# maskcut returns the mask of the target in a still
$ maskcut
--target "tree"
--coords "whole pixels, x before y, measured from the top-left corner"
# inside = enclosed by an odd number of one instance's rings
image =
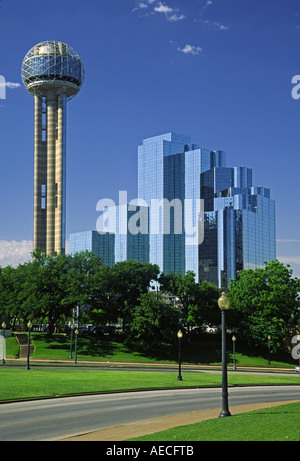
[[[15,268],[11,266],[7,266],[4,268],[0,268],[0,291],[1,295],[0,312],[2,315],[8,318],[13,327],[18,319],[24,319],[28,318],[32,310],[25,302],[27,298],[27,294],[24,290],[24,284],[26,280],[30,265],[26,263]]]
[[[151,280],[157,280],[159,272],[159,266],[148,263],[143,263],[136,261],[129,260],[116,263],[111,269],[110,274],[112,291],[115,293],[117,305],[118,304],[119,317],[123,319],[123,329],[130,320],[131,310],[138,304],[138,300],[141,295],[142,294],[147,292],[150,286]]]
[[[267,263],[265,268],[249,269],[240,272],[238,280],[231,280],[229,288],[229,295],[233,312],[233,321],[239,329],[239,335],[246,340],[250,346],[256,346],[266,345],[268,340],[267,337],[271,335],[271,350],[275,352],[283,349],[287,326],[291,324],[295,327],[299,321],[300,307],[300,300],[299,296],[300,286],[300,281],[296,278],[292,278],[292,271],[277,260]]]
[[[88,315],[91,322],[97,325],[102,325],[108,323],[117,322],[119,313],[118,308],[118,297],[115,293],[114,288],[115,290],[111,268],[104,264],[99,268],[101,269],[94,274],[92,283],[90,304],[92,305]]]
[[[92,252],[83,252],[72,255],[61,254],[56,256],[46,256],[44,252],[36,251],[33,254],[33,261],[28,264],[28,269],[25,280],[23,284],[23,290],[26,295],[26,299],[23,303],[23,306],[31,307],[31,318],[40,318],[48,320],[47,336],[51,336],[54,330],[55,325],[64,319],[72,315],[72,310],[77,306],[81,307],[85,304],[89,304],[93,300],[95,303],[94,295],[96,283],[95,279],[98,275],[102,265],[102,260]]]
[[[158,297],[153,292],[148,292],[143,294],[138,298],[139,304],[131,311],[131,319],[129,335],[129,340],[135,343],[138,343],[141,348],[146,349],[162,348],[162,344],[169,344],[173,342],[178,330],[179,322],[179,315],[178,310]]]
[[[195,283],[195,274],[191,271],[187,271],[186,275],[182,275],[177,273],[161,274],[159,281],[160,281],[162,291],[166,291],[171,293],[180,299],[180,305],[181,319],[182,323],[188,327],[189,333],[189,341],[191,338],[191,327],[205,323],[214,324],[219,321],[219,312],[217,304],[217,300],[219,296],[219,289],[209,282],[205,281],[201,284]]]
[[[32,255],[34,259],[28,266],[28,270],[25,281],[23,285],[23,289],[26,294],[26,299],[23,304],[31,308],[32,312],[31,319],[47,319],[48,323],[47,336],[52,336],[56,324],[60,322],[62,317],[66,317],[71,315],[71,310],[74,306],[73,300],[70,302],[69,271],[71,268],[71,256],[62,254],[55,256],[47,256],[44,252],[38,251],[34,251]]]

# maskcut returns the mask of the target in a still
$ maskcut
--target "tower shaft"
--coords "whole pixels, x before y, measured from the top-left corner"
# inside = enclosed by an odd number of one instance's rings
[[[66,95],[57,91],[49,90],[44,97],[35,95],[35,127],[34,160],[34,249],[44,249],[48,255],[56,255],[65,252],[65,179],[66,145],[65,141],[66,133]]]

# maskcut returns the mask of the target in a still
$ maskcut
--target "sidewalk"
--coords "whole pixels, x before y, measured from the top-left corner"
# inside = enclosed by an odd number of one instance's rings
[[[220,407],[218,408],[191,412],[158,418],[100,430],[62,439],[60,441],[123,441],[131,438],[138,437],[162,431],[171,428],[191,424],[209,419],[218,418],[220,411]],[[143,362],[118,362],[98,361],[78,360],[75,366],[74,359],[60,360],[30,359],[30,360],[30,365],[61,366],[68,366],[76,368],[84,368],[88,366],[98,367],[127,369],[125,368],[146,368],[150,371],[152,369],[167,369],[176,371],[179,364]],[[295,374],[292,368],[276,368],[271,366],[259,367],[238,367],[235,371],[228,365],[228,372],[233,373],[262,373]],[[296,401],[291,401],[277,402],[250,404],[230,407],[230,411],[232,415],[249,411],[263,409]],[[198,364],[182,364],[182,370],[186,372],[194,371],[221,373],[221,366]],[[16,359],[7,359],[5,363],[25,363],[23,357]]]
[[[122,441],[137,437],[155,433],[176,427],[191,424],[210,419],[218,418],[220,412],[220,408],[199,411],[196,411],[175,415],[158,418],[154,419],[101,430],[88,433],[58,440],[59,441]],[[284,404],[293,403],[298,401],[290,400],[292,401],[260,403],[235,406],[230,407],[230,411],[232,415],[244,412],[263,409]]]
[[[77,359],[77,363],[74,365],[74,359],[38,359],[30,357],[30,363],[37,365],[52,365],[56,364],[73,366],[77,368],[81,366],[90,366],[110,368],[147,368],[151,371],[151,368],[158,369],[163,369],[178,370],[178,363],[166,363],[144,362],[130,362],[108,361],[85,360]],[[236,370],[233,370],[232,365],[228,365],[227,371],[236,373],[240,372],[271,373],[282,373],[295,374],[293,364],[290,368],[278,367],[274,367],[267,365],[263,367],[247,366],[237,366]],[[181,366],[182,370],[188,371],[197,370],[216,372],[220,372],[222,369],[222,365],[194,364],[188,364],[182,363]],[[25,351],[27,352],[27,346],[22,355],[18,358],[7,358],[6,363],[12,362],[19,363],[24,362],[26,359]]]

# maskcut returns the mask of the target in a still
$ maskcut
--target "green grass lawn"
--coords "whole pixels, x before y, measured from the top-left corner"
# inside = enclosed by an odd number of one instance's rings
[[[299,418],[300,410],[300,402],[297,402],[261,410],[257,410],[234,415],[226,418],[216,418],[185,426],[181,426],[153,434],[131,439],[135,441],[149,441],[154,442],[163,441],[176,442],[183,441],[187,442],[206,441],[300,441],[300,422]]]
[[[221,374],[205,373],[183,373],[183,381],[177,381],[177,370],[165,372],[148,371],[144,372],[134,371],[122,371],[96,368],[92,370],[82,368],[72,369],[54,369],[50,367],[39,369],[33,367],[29,370],[21,369],[6,368],[0,366],[0,400],[48,397],[86,393],[106,392],[139,389],[203,387],[221,386]],[[299,376],[288,376],[229,374],[228,379],[229,386],[256,385],[280,385],[299,384]]]
[[[86,360],[107,362],[107,368],[96,367],[92,370],[82,367],[63,369],[47,367],[38,370],[32,361],[30,370],[23,368],[16,369],[0,365],[0,401],[90,393],[145,389],[221,386],[222,374],[204,373],[189,373],[182,369],[183,381],[177,381],[177,366],[167,373],[152,371],[141,372],[135,371],[117,371],[109,369],[109,362],[144,362],[176,364],[178,351],[176,346],[171,350],[152,351],[151,355],[129,348],[122,341],[105,337],[100,339],[84,337],[79,337],[78,342],[78,362]],[[184,426],[160,433],[140,438],[140,440],[158,441],[239,440],[299,440],[299,404],[291,404],[265,410],[246,413],[225,418],[204,421],[194,425]],[[70,348],[70,337],[62,334],[54,335],[52,339],[47,339],[44,333],[32,333],[31,337],[34,347],[33,359],[69,360]],[[220,340],[213,336],[209,341],[198,341],[191,344],[183,344],[182,353],[183,364],[221,365]],[[228,373],[229,396],[230,386],[259,385],[300,385],[300,379],[297,374],[288,376],[279,375],[247,374]],[[236,352],[236,366],[267,366],[267,354],[255,355],[248,351]],[[19,350],[15,337],[6,339],[6,358],[18,356]],[[290,369],[295,365],[286,353],[284,360],[271,358],[271,366],[286,367]],[[228,351],[229,367],[232,362],[232,354]],[[72,359],[69,365],[73,365]]]
[[[10,337],[5,339],[6,345],[6,357],[16,358],[19,354],[19,347],[17,342],[14,336],[12,336]]]
[[[131,348],[125,344],[120,339],[107,337],[98,338],[94,337],[84,337],[82,336],[78,338],[78,351],[77,355],[78,361],[88,360],[110,362],[110,361],[131,362],[176,363],[178,356],[177,344],[172,348],[164,348],[158,351],[145,352]],[[212,335],[202,340],[195,340],[191,344],[183,343],[182,348],[182,362],[192,364],[217,365],[221,365],[221,342],[219,337]],[[53,339],[47,339],[45,334],[32,332],[31,339],[34,346],[33,358],[38,359],[68,360],[70,353],[70,335],[58,334],[53,335]],[[263,367],[268,365],[267,354],[253,354],[240,345],[241,351],[237,343],[236,362],[237,367],[242,366]],[[292,359],[291,355],[286,353],[283,357],[271,357],[271,365],[275,367],[282,367],[291,368],[297,364]],[[7,338],[7,357],[16,357],[18,354],[18,347],[15,338]],[[230,349],[231,345],[228,341],[228,364],[231,365],[233,361],[232,352]],[[73,358],[74,356],[74,338],[73,340]]]

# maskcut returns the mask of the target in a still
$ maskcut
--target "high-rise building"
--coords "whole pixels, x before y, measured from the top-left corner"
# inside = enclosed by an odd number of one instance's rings
[[[267,262],[276,258],[275,238],[275,203],[270,197],[270,190],[263,187],[253,187],[252,182],[252,170],[244,167],[236,167],[232,168],[213,168],[201,174],[200,180],[201,184],[201,195],[204,202],[204,240],[199,249],[199,281],[207,280],[221,287],[227,287],[231,279],[236,279],[240,270],[261,267]]]
[[[191,137],[172,133],[167,133],[162,135],[144,139],[142,145],[138,147],[138,198],[145,200],[150,209],[149,219],[150,223],[149,228],[150,263],[157,264],[166,273],[173,271],[184,274],[187,270],[191,270],[198,274],[198,246],[195,241],[190,242],[187,226],[189,220],[190,227],[195,227],[200,209],[196,208],[200,201],[200,177],[201,173],[213,167],[225,166],[226,160],[226,154],[222,151],[213,151],[202,148],[195,144],[191,144]],[[161,202],[160,213],[152,213],[154,200]],[[175,216],[176,210],[172,203],[173,200],[177,200],[178,210],[181,206],[181,216]],[[162,224],[166,216],[171,226],[167,229],[163,229]],[[192,202],[188,215],[187,206],[188,199]],[[158,232],[154,233],[152,229],[157,226]],[[180,226],[176,220],[181,219]],[[173,226],[178,225],[177,232]]]
[[[208,150],[191,143],[190,137],[171,133],[162,135],[144,139],[142,145],[138,147],[138,197],[146,201],[149,207],[149,261],[157,264],[164,273],[174,271],[183,274],[190,269],[195,273],[197,281],[208,280],[220,287],[228,286],[230,278],[236,278],[239,270],[255,267],[262,267],[266,261],[275,260],[275,203],[271,200],[269,189],[252,186],[252,169],[242,167],[226,168],[226,155],[224,151]],[[202,239],[196,241],[190,240],[185,220],[186,216],[190,219],[190,225],[195,224],[200,211],[203,220]],[[158,213],[152,213],[154,203],[157,207],[157,200],[162,204]],[[187,200],[192,201],[192,208],[187,215]],[[181,214],[176,213],[175,199],[181,208]],[[166,217],[169,225],[167,230],[163,228]],[[200,200],[200,209],[196,206]],[[153,232],[154,227],[159,232]]]
[[[115,264],[115,235],[108,232],[100,235],[96,230],[87,231],[72,233],[70,233],[70,254],[85,251],[85,250],[90,251],[102,257],[103,263],[111,267]]]
[[[55,255],[65,252],[66,222],[66,102],[77,94],[81,87],[84,79],[84,71],[82,62],[78,54],[67,44],[57,41],[44,41],[31,48],[23,60],[21,73],[23,82],[28,92],[34,96],[35,107],[34,124],[34,229],[33,233],[34,249],[44,249],[48,255]]]
[[[114,238],[114,262],[131,259],[157,264],[162,272],[168,273],[173,271],[182,274],[193,270],[197,282],[207,280],[221,288],[226,288],[230,280],[237,278],[239,270],[251,268],[263,267],[264,263],[276,258],[275,243],[275,204],[270,195],[270,190],[260,186],[254,187],[252,181],[252,169],[244,167],[226,167],[226,152],[219,150],[210,150],[191,143],[190,137],[173,133],[166,134],[144,139],[138,150],[138,202],[143,213],[139,215],[134,208],[124,205],[113,208]],[[70,234],[70,248],[71,252],[87,249],[97,252],[92,244],[87,248],[78,234]],[[93,239],[102,239],[103,245],[99,254],[105,255],[110,244],[104,233],[97,237],[93,234]],[[148,218],[143,220],[143,226],[135,225],[142,216]],[[148,229],[145,233],[145,221]]]
[[[148,215],[148,208],[137,206],[135,210],[131,210],[127,204],[124,204],[121,211],[119,206],[115,206],[113,211],[114,215],[113,221],[114,225],[107,232],[104,225],[100,233],[98,230],[78,232],[70,234],[70,254],[87,250],[93,252],[102,257],[104,263],[111,267],[118,262],[129,260],[136,260],[145,263],[149,261],[149,237],[148,233],[144,233],[138,232],[138,227],[130,226],[130,222],[131,218],[137,217],[140,210]]]

